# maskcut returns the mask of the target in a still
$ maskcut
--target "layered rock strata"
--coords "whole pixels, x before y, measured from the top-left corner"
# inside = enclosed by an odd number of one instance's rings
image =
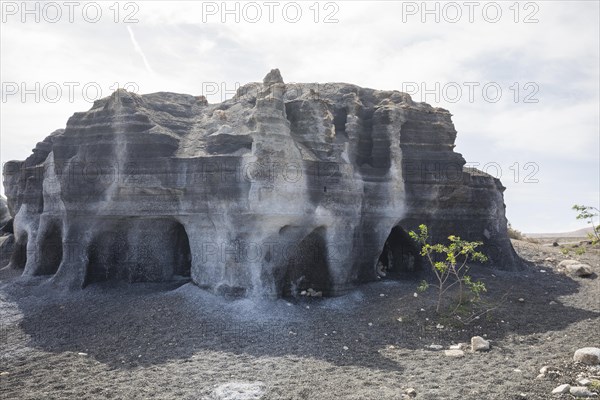
[[[77,289],[92,283],[106,280],[163,281],[188,276],[198,285],[223,294],[281,296],[311,289],[331,296],[379,276],[411,276],[419,267],[419,257],[406,232],[425,222],[436,240],[442,240],[450,234],[485,242],[484,249],[498,267],[515,268],[519,263],[508,238],[501,182],[485,173],[464,169],[465,159],[453,150],[457,134],[448,111],[412,101],[409,95],[396,91],[380,91],[347,84],[285,84],[278,70],[271,71],[261,83],[250,83],[240,88],[232,99],[209,105],[204,97],[162,92],[138,96],[121,89],[94,104],[90,111],[73,114],[66,126],[41,141],[25,161],[11,161],[4,165],[4,186],[13,223],[15,243],[9,267],[23,269],[23,275],[51,275],[51,283]]]

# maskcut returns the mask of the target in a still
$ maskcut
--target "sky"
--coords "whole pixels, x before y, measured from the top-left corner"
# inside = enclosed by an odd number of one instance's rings
[[[239,2],[205,1],[41,2],[1,1],[0,42],[0,160],[2,164],[9,160],[27,158],[33,147],[55,129],[62,128],[73,113],[90,109],[94,100],[107,96],[119,86],[141,94],[163,91],[205,95],[212,104],[231,97],[237,86],[261,80],[270,69],[279,68],[286,82],[346,82],[377,89],[405,91],[417,100],[450,110],[458,134],[455,150],[463,155],[469,164],[500,178],[506,189],[504,193],[508,219],[513,227],[524,232],[564,232],[587,226],[574,218],[573,203],[600,207],[600,10],[598,1],[475,1],[471,2],[353,1],[273,1]]]

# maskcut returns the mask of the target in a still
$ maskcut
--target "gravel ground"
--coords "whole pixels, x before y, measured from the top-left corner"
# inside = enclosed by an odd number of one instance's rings
[[[488,290],[478,307],[461,311],[460,319],[435,312],[434,290],[415,296],[416,281],[384,281],[365,285],[342,297],[325,299],[303,299],[265,300],[230,299],[214,296],[189,283],[114,285],[93,285],[79,292],[62,293],[54,290],[44,277],[23,279],[10,270],[0,270],[0,399],[247,399],[403,399],[408,388],[415,388],[418,399],[548,399],[553,388],[562,383],[573,383],[577,373],[600,374],[571,362],[574,351],[581,347],[600,346],[600,262],[597,249],[576,257],[591,265],[596,273],[590,278],[570,278],[555,272],[558,262],[566,258],[556,247],[515,240],[514,247],[530,263],[521,273],[505,272],[482,266],[472,274],[486,283]],[[490,352],[467,353],[460,359],[427,348],[430,344],[448,345],[469,341],[474,334],[484,336],[493,343]],[[557,378],[535,379],[543,365],[558,366],[562,372]]]

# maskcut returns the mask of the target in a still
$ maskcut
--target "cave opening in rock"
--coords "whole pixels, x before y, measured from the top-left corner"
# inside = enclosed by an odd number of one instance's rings
[[[27,252],[28,236],[27,232],[23,232],[23,233],[19,235],[15,242],[12,256],[10,264],[14,267],[22,270],[25,266],[27,261]]]
[[[52,275],[56,273],[58,269],[63,257],[62,234],[62,230],[58,222],[52,222],[49,227],[45,231],[41,239],[39,257],[40,255],[38,275]]]
[[[173,226],[171,235],[175,242],[174,257],[174,263],[173,274],[179,276],[187,278],[191,276],[191,254],[189,240],[188,236],[184,227],[181,223],[177,222]]]
[[[346,107],[341,108],[336,108],[334,111],[334,126],[336,137],[343,134],[347,139],[348,137],[346,130],[346,127],[348,111]]]
[[[125,269],[127,252],[127,242],[125,232],[113,231],[102,231],[94,237],[88,249],[88,262],[86,278],[86,285],[88,284],[106,281],[126,280],[127,278]]]
[[[191,263],[192,259],[188,235],[183,225],[176,220],[164,218],[129,218],[107,224],[106,228],[93,238],[88,249],[88,262],[86,278],[86,285],[97,282],[112,281],[125,281],[130,283],[143,282],[164,282],[189,278],[191,274]]]
[[[296,245],[287,248],[291,250],[285,254],[285,274],[283,279],[282,292],[282,296],[296,296],[302,294],[309,296],[325,296],[329,294],[331,290],[331,281],[327,256],[327,249],[325,237],[325,228],[321,227],[314,230]]]
[[[377,263],[377,273],[381,278],[392,279],[410,279],[418,277],[421,267],[419,249],[406,231],[399,225],[392,229],[385,243],[381,254]]]

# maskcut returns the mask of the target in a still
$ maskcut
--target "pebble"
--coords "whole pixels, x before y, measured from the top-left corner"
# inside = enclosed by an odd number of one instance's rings
[[[369,322],[368,325],[369,326],[373,326],[373,323]]]
[[[444,329],[444,325],[440,324],[437,324],[436,327],[438,329]]]
[[[398,322],[402,322],[402,317],[400,317],[398,318],[397,319]]]
[[[584,386],[577,386],[573,387],[570,387],[569,393],[574,396],[577,397],[593,397],[597,396],[597,394],[590,391]]]
[[[582,386],[588,386],[593,382],[589,379],[583,378],[585,379],[582,379],[578,380],[578,384]]]
[[[406,389],[406,394],[411,397],[416,397],[417,395],[417,391],[413,388],[410,388]]]
[[[208,397],[212,399],[239,399],[256,400],[264,397],[265,390],[265,386],[263,382],[257,381],[255,382],[230,382],[222,384],[215,388],[213,393]]]
[[[518,301],[522,303],[523,302],[525,301],[524,298],[519,298]]]
[[[418,297],[418,294],[415,292],[413,295],[415,298]]]
[[[471,349],[473,352],[478,351],[486,351],[490,349],[490,342],[486,340],[479,336],[475,336],[471,338]]]
[[[445,350],[444,352],[445,356],[452,357],[464,357],[464,351],[460,350]]]
[[[346,346],[343,346],[343,350],[348,350],[350,349]]]
[[[378,295],[381,297],[385,297],[385,294],[381,293],[383,294]]]
[[[568,384],[562,384],[552,390],[552,394],[563,394],[568,393],[570,389],[570,385]]]
[[[78,352],[77,354],[80,356],[86,356],[89,354],[82,352]]]
[[[432,344],[426,347],[432,350],[438,351],[443,349],[445,347],[441,345]]]

